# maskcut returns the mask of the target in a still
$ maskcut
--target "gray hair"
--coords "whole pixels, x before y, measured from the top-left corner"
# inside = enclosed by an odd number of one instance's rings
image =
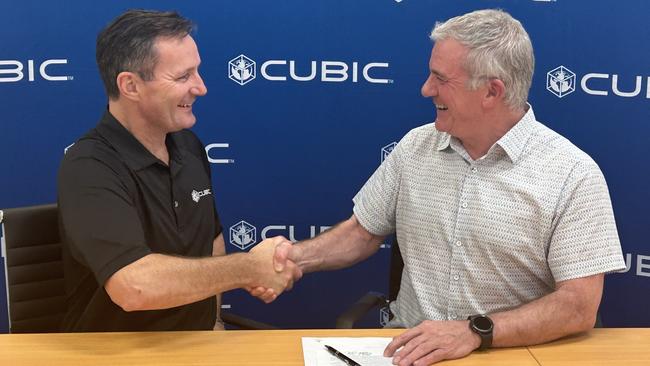
[[[476,11],[452,18],[442,23],[437,22],[429,37],[434,41],[453,39],[469,49],[463,66],[469,75],[468,88],[475,90],[488,80],[495,77],[505,83],[505,103],[512,109],[524,108],[532,81],[534,66],[534,55],[530,38],[520,22],[502,10],[487,9]]]

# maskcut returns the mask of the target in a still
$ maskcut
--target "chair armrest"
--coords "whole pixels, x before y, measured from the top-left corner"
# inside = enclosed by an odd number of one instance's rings
[[[237,327],[241,329],[250,330],[273,330],[278,328],[265,323],[260,322],[227,312],[221,312],[221,318],[224,323],[232,325]]]
[[[336,329],[348,329],[353,328],[355,322],[359,320],[372,308],[376,306],[386,306],[389,302],[383,294],[375,292],[369,292],[361,298],[336,319]]]

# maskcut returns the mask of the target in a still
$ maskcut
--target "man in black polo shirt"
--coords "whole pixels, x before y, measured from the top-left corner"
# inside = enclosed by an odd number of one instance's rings
[[[218,317],[221,292],[237,288],[257,286],[273,287],[278,295],[302,274],[295,266],[276,276],[272,264],[274,246],[287,241],[280,237],[266,240],[250,251],[226,256],[222,230],[213,200],[210,167],[202,144],[189,129],[196,122],[191,107],[197,97],[205,95],[207,90],[198,72],[200,59],[196,44],[191,36],[192,23],[173,12],[127,11],[106,27],[97,38],[97,62],[109,99],[108,108],[98,125],[69,149],[61,165],[58,180],[58,194],[68,308],[63,324],[63,331],[192,330],[222,328]]]

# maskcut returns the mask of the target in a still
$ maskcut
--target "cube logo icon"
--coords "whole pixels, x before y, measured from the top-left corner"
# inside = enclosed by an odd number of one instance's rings
[[[561,98],[575,91],[576,78],[576,74],[564,66],[560,66],[552,70],[547,73],[547,83],[546,87],[548,91],[549,91],[558,97]]]
[[[229,231],[230,237],[229,243],[233,245],[242,250],[244,250],[256,242],[256,227],[247,222],[243,220],[230,227]]]
[[[393,151],[397,144],[397,142],[392,142],[392,143],[381,148],[381,162],[383,162],[388,156]]]
[[[256,78],[256,64],[253,60],[242,54],[229,61],[228,66],[228,75],[230,79],[242,86]]]
[[[390,319],[390,311],[388,307],[382,307],[379,312],[380,318],[379,322],[382,327],[385,327],[388,323]]]

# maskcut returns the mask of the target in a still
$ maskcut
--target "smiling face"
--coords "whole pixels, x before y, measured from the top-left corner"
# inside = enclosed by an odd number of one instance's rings
[[[156,41],[154,46],[157,54],[157,59],[152,80],[148,81],[140,80],[139,90],[140,94],[138,105],[139,112],[144,118],[150,127],[164,133],[173,132],[192,127],[197,120],[192,112],[192,105],[198,96],[206,95],[207,90],[199,74],[198,69],[201,61],[196,44],[190,35],[181,39],[173,38],[161,38]]]
[[[482,98],[485,94],[485,88],[481,87],[476,90],[467,89],[467,83],[469,79],[469,75],[463,66],[467,52],[467,48],[453,39],[446,39],[436,42],[433,48],[429,64],[430,73],[428,78],[421,88],[422,95],[431,98],[437,110],[437,117],[435,126],[439,131],[448,133],[462,140],[478,130],[476,126],[481,122],[482,110]]]

